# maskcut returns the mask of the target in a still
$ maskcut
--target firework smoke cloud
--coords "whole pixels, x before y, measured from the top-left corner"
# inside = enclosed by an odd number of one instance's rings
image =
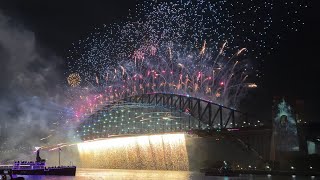
[[[60,101],[59,93],[61,80],[59,80],[60,74],[56,67],[61,64],[61,60],[53,55],[48,55],[47,51],[38,47],[33,33],[27,30],[12,19],[5,16],[0,13],[0,57],[1,61],[0,72],[0,77],[1,81],[0,88],[1,97],[0,100],[0,117],[1,161],[20,159],[17,155],[21,156],[25,156],[24,152],[28,154],[33,151],[35,146],[40,146],[49,142],[51,140],[44,138],[53,134],[59,123],[59,114],[61,111],[61,106],[58,105]],[[20,157],[22,159],[27,157]]]

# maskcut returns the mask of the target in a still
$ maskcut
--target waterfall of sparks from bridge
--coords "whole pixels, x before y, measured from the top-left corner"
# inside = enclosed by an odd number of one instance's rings
[[[113,138],[102,140],[98,140],[89,142],[79,143],[78,146],[82,168],[96,168],[119,169],[138,169],[161,170],[189,170],[189,165],[188,156],[186,148],[185,135],[183,134],[166,134],[164,135],[153,135],[147,136],[127,137]]]

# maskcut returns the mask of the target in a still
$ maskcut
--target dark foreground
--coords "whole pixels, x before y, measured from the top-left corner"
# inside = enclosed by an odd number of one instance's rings
[[[237,177],[207,176],[203,173],[198,172],[178,171],[169,171],[135,170],[120,170],[98,169],[77,169],[76,175],[75,177],[61,176],[23,176],[26,180],[30,179],[31,180],[142,180],[140,179],[149,180],[161,180],[165,179],[172,180],[229,180],[271,180],[269,179],[276,180],[314,180],[319,179],[319,177],[311,176],[300,176],[298,175],[294,176],[288,175],[290,176],[266,175],[241,175]]]
[[[286,176],[301,176],[312,177],[312,176],[316,177],[320,177],[320,172],[312,171],[286,171],[274,170],[270,171],[266,170],[237,170],[223,171],[218,170],[220,169],[215,169],[214,168],[210,169],[201,169],[200,171],[204,173],[207,176],[228,176],[233,177],[243,175],[263,175]]]

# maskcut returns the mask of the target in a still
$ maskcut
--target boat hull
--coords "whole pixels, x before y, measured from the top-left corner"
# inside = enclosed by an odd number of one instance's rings
[[[47,175],[64,176],[75,176],[76,172],[76,167],[65,167],[61,168],[57,168],[39,169],[13,169],[12,172],[13,174],[20,175]]]

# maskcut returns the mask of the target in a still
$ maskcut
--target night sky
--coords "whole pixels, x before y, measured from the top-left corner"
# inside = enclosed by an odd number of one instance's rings
[[[319,115],[319,110],[317,110],[317,97],[319,93],[318,83],[319,61],[319,33],[320,17],[315,0],[312,1],[301,19],[305,23],[298,32],[291,32],[283,36],[279,46],[275,48],[271,55],[265,56],[265,61],[261,69],[264,74],[263,78],[257,82],[259,88],[252,91],[245,103],[251,113],[252,112],[258,117],[263,117],[267,119],[271,117],[271,112],[272,96],[277,95],[283,95],[300,98],[305,100],[305,111],[308,119],[320,122]],[[0,8],[2,12],[35,33],[35,36],[40,45],[48,49],[59,56],[66,57],[66,52],[70,48],[72,43],[87,36],[95,27],[121,20],[129,14],[129,9],[134,9],[136,1],[132,0],[119,0],[115,1],[99,0],[92,1],[76,0],[67,0],[63,1],[51,0],[1,0],[0,4]],[[60,70],[63,71],[63,64]],[[6,60],[1,59],[1,62]]]

